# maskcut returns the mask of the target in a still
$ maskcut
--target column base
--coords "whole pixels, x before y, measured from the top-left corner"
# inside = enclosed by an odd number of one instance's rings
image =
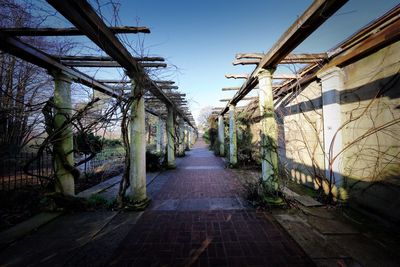
[[[133,201],[126,204],[124,208],[124,210],[131,211],[142,211],[146,209],[149,205],[151,203],[151,199],[148,197],[145,198],[145,199],[138,201],[133,202]]]
[[[171,169],[169,170],[173,169],[176,169],[176,164],[167,164],[166,167],[166,169]]]

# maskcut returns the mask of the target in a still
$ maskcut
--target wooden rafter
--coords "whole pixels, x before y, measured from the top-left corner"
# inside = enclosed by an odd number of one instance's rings
[[[258,99],[258,97],[246,97],[244,98],[240,99],[242,100],[251,100]],[[227,102],[228,101],[229,103],[230,99],[220,99],[220,102]]]
[[[54,58],[64,61],[116,61],[110,57],[106,56],[85,56],[59,55],[53,55]],[[141,62],[141,61],[150,62],[156,62],[158,61],[163,62],[166,60],[162,57],[134,57],[135,60]]]
[[[116,67],[121,67],[121,66],[118,62],[114,61],[60,61],[64,64],[68,66],[77,67],[101,67],[105,68]],[[139,65],[144,68],[163,68],[167,67],[167,63],[157,63],[153,62],[149,63],[145,62],[140,62]]]
[[[308,54],[290,54],[288,55],[279,62],[279,64],[306,64],[319,62],[328,58],[326,53],[315,53],[311,54],[307,53]],[[257,65],[260,63],[261,59],[264,54],[258,53],[249,53],[247,54],[237,54],[236,56],[236,60],[231,64],[236,65],[248,65],[253,64]],[[247,59],[250,58],[250,60],[241,60],[243,59]]]
[[[71,36],[86,35],[78,29],[74,27],[66,28],[32,28],[22,27],[20,28],[2,28],[1,31],[10,35],[15,36]],[[122,27],[110,27],[111,32],[115,34],[132,33],[150,33],[150,29],[146,27],[138,27],[124,26]]]

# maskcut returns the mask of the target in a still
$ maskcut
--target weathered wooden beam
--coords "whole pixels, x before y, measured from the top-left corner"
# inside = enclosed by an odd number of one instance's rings
[[[160,88],[164,90],[175,90],[180,88],[178,86],[164,85],[159,85],[159,89]]]
[[[64,61],[68,60],[69,61],[113,61],[115,60],[111,57],[105,56],[81,56],[63,55],[51,55],[55,58]],[[135,60],[140,62],[144,61],[145,62],[156,62],[158,61],[163,62],[166,60],[162,57],[134,57]]]
[[[239,53],[235,55],[235,57],[237,60],[242,59],[257,59],[261,60],[264,56],[266,54],[262,53]]]
[[[107,68],[112,67],[121,67],[121,66],[118,62],[114,61],[60,61],[65,65],[75,67],[103,67]],[[140,62],[139,65],[144,68],[151,68],[149,67],[156,68],[163,68],[167,67],[167,63],[144,63]]]
[[[244,98],[240,99],[242,100],[251,100],[258,99],[258,97],[246,97]],[[231,101],[231,99],[220,99],[220,102],[227,102]]]
[[[92,7],[86,0],[74,1],[52,0],[46,0],[49,3],[93,42],[121,65],[125,70],[127,75],[139,85],[144,87],[152,92],[157,97],[161,99],[164,103],[168,105],[180,116],[190,124],[194,128],[195,128],[185,116],[166,94],[158,87],[156,83],[152,81],[148,75],[140,65],[133,57],[111,30],[98,15]]]
[[[129,80],[122,80],[106,79],[98,79],[96,80],[102,83],[114,83],[118,84],[119,83],[124,84],[128,84],[132,82]]]
[[[160,86],[165,85],[171,85],[175,83],[175,81],[170,81],[156,80],[157,81],[153,81]]]
[[[73,27],[67,28],[33,28],[23,27],[19,28],[4,28],[0,31],[13,36],[71,36],[86,35],[77,28]],[[110,27],[110,29],[113,34],[136,33],[150,33],[150,29],[146,27],[117,26],[119,27]]]
[[[120,93],[116,92],[110,87],[103,84],[99,82],[93,78],[77,70],[64,65],[53,58],[49,55],[41,51],[34,47],[27,44],[16,38],[3,33],[0,30],[0,46],[1,50],[11,54],[33,64],[48,70],[55,70],[63,72],[71,76],[75,80],[80,83],[94,89],[113,97],[123,97]]]
[[[287,55],[310,35],[333,14],[349,0],[315,0],[310,6],[291,26],[280,38],[270,50],[265,54],[256,68],[242,86],[242,87],[235,95],[222,112],[222,114],[228,111],[231,104],[235,105],[237,103],[251,91],[258,83],[257,76],[263,68],[275,68],[278,63],[287,56]]]
[[[225,87],[220,90],[224,91],[229,91],[238,90],[242,87]]]
[[[319,53],[315,54],[290,54],[280,61],[279,64],[306,64],[319,62],[322,60],[327,59],[327,54],[325,53]],[[262,59],[258,58],[253,58],[255,59],[245,60],[239,59],[232,62],[233,65],[258,65]],[[239,54],[239,56],[242,56],[246,54],[244,54]]]
[[[247,74],[225,74],[225,78],[230,79],[247,79],[249,75]]]

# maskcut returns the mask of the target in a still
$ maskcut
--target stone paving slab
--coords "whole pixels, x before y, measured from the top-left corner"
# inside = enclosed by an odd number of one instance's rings
[[[311,207],[322,206],[322,204],[309,196],[303,195],[299,195],[297,196],[293,196],[294,199],[302,205],[307,207]]]
[[[83,212],[79,213],[65,215],[51,222],[45,226],[40,228],[35,232],[12,244],[0,252],[0,266],[61,266],[60,261],[65,261],[70,253],[86,244],[97,234],[116,216],[116,212]]]
[[[11,243],[28,234],[38,228],[46,224],[60,216],[63,212],[43,212],[7,230],[0,233],[0,249],[2,249]]]

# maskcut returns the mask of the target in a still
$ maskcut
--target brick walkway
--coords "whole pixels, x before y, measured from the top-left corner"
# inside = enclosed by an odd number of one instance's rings
[[[118,266],[312,266],[314,265],[298,246],[280,227],[268,213],[258,212],[244,205],[244,201],[240,197],[241,186],[230,171],[224,168],[222,160],[214,156],[203,141],[199,140],[187,156],[180,161],[177,169],[163,173],[149,186],[149,193],[153,200],[151,207],[146,211],[130,231],[110,260],[109,265]]]

